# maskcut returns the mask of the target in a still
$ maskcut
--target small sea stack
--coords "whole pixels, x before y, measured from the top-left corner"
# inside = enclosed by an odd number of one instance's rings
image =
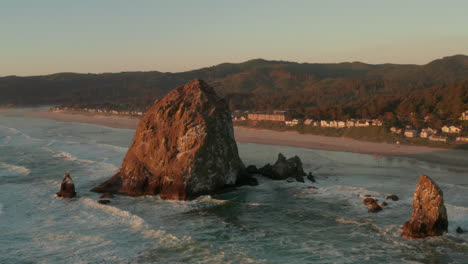
[[[289,178],[293,178],[299,182],[304,182],[304,177],[306,174],[303,169],[301,159],[297,156],[292,157],[288,159],[281,153],[279,153],[278,158],[276,162],[273,166],[269,164],[267,164],[263,167],[259,169],[259,173],[265,176],[274,180],[285,180]]]
[[[65,173],[62,181],[60,191],[56,193],[56,196],[62,198],[72,198],[76,196],[75,188],[73,180],[71,178],[69,173]]]
[[[169,92],[165,97],[159,100],[148,110],[139,123],[134,136],[133,141],[125,157],[121,167],[113,177],[91,190],[95,192],[121,194],[135,196],[159,194],[162,199],[188,200],[199,196],[220,193],[236,185],[256,183],[256,179],[249,174],[239,156],[234,136],[231,114],[225,100],[217,96],[213,88],[201,80],[194,80]]]
[[[435,236],[439,236],[448,231],[448,222],[446,209],[443,198],[443,192],[439,187],[432,179],[425,175],[420,175],[420,177],[414,194],[413,203],[413,209],[411,218],[403,226],[401,236],[412,239],[413,238],[422,238]]]

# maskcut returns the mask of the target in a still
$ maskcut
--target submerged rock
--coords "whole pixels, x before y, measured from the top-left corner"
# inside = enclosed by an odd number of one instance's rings
[[[375,199],[370,197],[366,197],[363,201],[363,204],[369,207],[370,207],[368,211],[369,212],[375,213],[380,211],[382,210],[381,206],[376,202],[379,201]]]
[[[398,201],[399,199],[399,197],[397,195],[393,194],[389,195],[388,196],[387,194],[386,199],[390,199],[394,201]]]
[[[105,193],[101,195],[100,198],[114,198],[114,195],[110,193]]]
[[[413,204],[413,210],[411,218],[403,226],[401,236],[408,238],[421,238],[441,235],[445,232],[447,232],[448,226],[447,214],[443,199],[443,193],[436,183],[432,181],[432,179],[425,175],[421,175],[419,179],[418,184],[414,193]]]
[[[102,204],[106,205],[104,204],[108,204],[112,201],[108,200],[98,200],[98,203]]]
[[[304,182],[304,176],[306,176],[302,166],[302,162],[298,156],[293,157],[288,159],[281,153],[278,154],[278,159],[272,167],[269,163],[263,167],[259,169],[259,173],[265,176],[274,180],[283,180],[287,179],[291,177],[295,179],[300,182]]]
[[[175,199],[182,200],[193,199],[201,195],[212,194],[222,192],[227,187],[242,183],[255,181],[250,174],[245,173],[245,168],[239,156],[237,146],[235,141],[231,116],[225,101],[216,95],[214,89],[201,80],[194,80],[186,85],[176,88],[154,104],[143,117],[139,123],[132,143],[125,157],[121,167],[111,179],[96,187],[91,191],[115,193],[135,196],[144,195],[155,195],[159,194],[162,199]]]
[[[464,233],[465,232],[459,225],[456,230],[457,233]]]
[[[72,198],[76,196],[75,188],[73,180],[71,178],[69,173],[65,173],[62,181],[60,191],[56,193],[57,198],[58,197],[65,198]]]
[[[319,189],[317,187],[313,186],[308,186],[307,189]]]
[[[382,206],[387,206],[388,204],[388,203],[384,201],[379,205]]]

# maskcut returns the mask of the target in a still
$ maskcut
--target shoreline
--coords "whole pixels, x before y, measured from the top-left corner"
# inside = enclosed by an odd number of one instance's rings
[[[309,134],[302,134],[292,131],[284,132],[262,129],[249,128],[238,126],[234,126],[234,132],[236,141],[246,143],[252,143],[296,147],[303,148],[356,153],[364,154],[377,155],[403,156],[434,163],[441,163],[466,168],[468,164],[468,156],[466,151],[414,145],[401,145],[386,143],[365,141],[348,138],[338,137],[332,137]],[[54,120],[63,122],[80,123],[84,123],[124,129],[135,129],[140,119],[125,116],[101,115],[79,112],[52,112],[44,110],[27,113],[28,117]]]

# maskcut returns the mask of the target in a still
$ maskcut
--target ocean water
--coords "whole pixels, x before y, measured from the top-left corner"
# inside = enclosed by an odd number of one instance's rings
[[[258,176],[260,186],[246,186],[222,195],[201,197],[193,202],[165,201],[153,196],[137,197],[116,196],[108,206],[97,203],[99,195],[88,190],[110,177],[118,168],[135,131],[84,124],[67,123],[24,117],[32,109],[0,110],[0,263],[468,263],[468,233],[458,234],[454,231],[459,225],[468,230],[468,170],[415,160],[410,157],[389,157],[246,143],[239,143],[240,154],[245,163],[261,166],[268,162],[274,162],[278,153],[301,156],[306,171],[312,171],[317,177],[317,183],[289,183],[282,181],[274,181]],[[444,191],[449,220],[449,232],[441,237],[410,241],[399,237],[401,225],[410,218],[412,196],[418,177],[423,172],[434,179]],[[377,214],[369,214],[360,197],[366,194],[375,195],[381,202],[387,194],[397,194],[401,200],[396,202],[389,201],[389,206]],[[77,198],[69,200],[58,199],[53,196],[59,189],[62,176],[65,171],[71,172],[78,194]],[[313,184],[318,190],[306,189]]]

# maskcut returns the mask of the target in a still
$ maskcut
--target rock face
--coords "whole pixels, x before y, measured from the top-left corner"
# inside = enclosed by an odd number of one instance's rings
[[[72,198],[76,196],[75,188],[73,180],[71,178],[69,173],[65,173],[62,181],[60,191],[56,193],[57,198],[58,197],[65,198]]]
[[[434,183],[427,175],[421,175],[418,182],[414,195],[413,204],[413,211],[410,220],[404,224],[401,236],[408,238],[421,238],[433,236],[438,236],[443,234],[443,232],[447,232],[448,226],[447,214],[443,199],[443,193],[436,183]]]
[[[186,85],[176,88],[152,106],[139,122],[133,141],[125,157],[121,167],[111,179],[96,187],[92,191],[124,194],[134,196],[159,194],[162,199],[173,199],[182,200],[193,199],[200,195],[218,193],[228,186],[232,186],[240,182],[252,184],[255,179],[245,172],[245,168],[238,154],[237,146],[235,141],[231,116],[225,101],[216,95],[215,91],[202,80],[194,80]]]
[[[302,166],[302,162],[298,156],[295,156],[291,158],[287,159],[283,154],[279,153],[278,155],[278,159],[272,167],[269,163],[263,167],[259,169],[259,173],[265,176],[274,180],[284,180],[290,177],[295,179],[300,182],[304,182],[304,176],[306,176]]]

